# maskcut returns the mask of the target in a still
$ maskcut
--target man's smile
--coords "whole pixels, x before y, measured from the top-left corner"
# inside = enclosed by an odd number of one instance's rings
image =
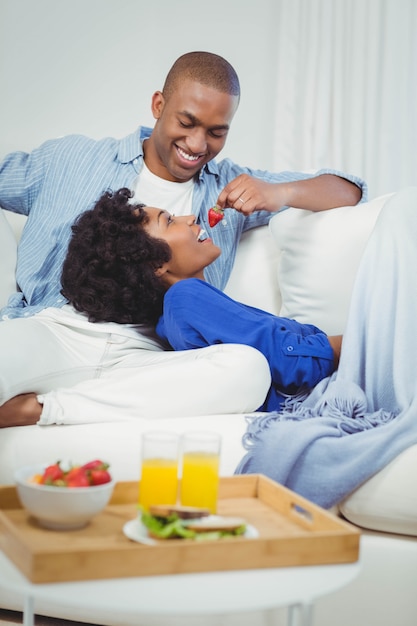
[[[179,146],[175,146],[178,154],[181,158],[191,163],[195,163],[202,159],[204,155],[193,155],[186,152],[181,148]]]

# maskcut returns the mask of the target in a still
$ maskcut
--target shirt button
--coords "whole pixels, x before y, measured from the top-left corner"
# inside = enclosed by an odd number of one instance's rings
[[[292,352],[294,350],[293,346],[289,345],[291,346],[287,346],[287,350],[288,352]]]

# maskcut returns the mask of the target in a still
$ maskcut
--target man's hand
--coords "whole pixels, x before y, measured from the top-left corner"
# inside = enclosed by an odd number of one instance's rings
[[[38,402],[36,393],[28,393],[15,396],[0,406],[0,428],[16,426],[32,425],[37,423],[39,421],[42,410],[42,405]]]
[[[225,186],[218,198],[217,205],[221,208],[233,208],[247,216],[255,211],[264,210],[275,212],[283,207],[287,206],[314,211],[320,211],[343,206],[352,206],[358,203],[361,198],[361,189],[354,184],[335,175],[326,174],[303,180],[284,183],[269,183],[245,174],[241,174]]]

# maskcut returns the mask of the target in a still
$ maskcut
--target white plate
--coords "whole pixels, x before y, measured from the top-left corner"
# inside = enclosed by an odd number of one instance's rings
[[[151,538],[148,536],[147,529],[144,525],[139,517],[126,523],[123,527],[123,531],[126,537],[134,541],[147,545],[158,545],[159,541]],[[256,528],[249,524],[247,524],[245,533],[242,534],[241,537],[248,538],[256,538],[260,536]],[[211,515],[208,519],[216,517]]]

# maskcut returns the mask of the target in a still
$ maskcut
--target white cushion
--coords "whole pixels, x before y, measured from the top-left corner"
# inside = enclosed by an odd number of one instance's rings
[[[351,293],[357,269],[363,250],[382,207],[391,194],[375,199],[367,203],[320,212],[314,212],[292,208],[284,211],[270,220],[270,231],[280,252],[280,263],[278,269],[278,280],[282,299],[281,316],[316,325],[330,335],[343,334],[347,317]]]
[[[417,492],[415,478],[417,474],[417,444],[407,449],[382,470],[364,484],[339,505],[340,512],[351,522],[368,529],[411,535],[417,536]]]
[[[17,256],[17,244],[15,236],[3,210],[0,208],[0,245],[1,261],[0,284],[0,308],[6,304],[11,293],[16,291],[15,272]]]
[[[233,269],[224,292],[239,302],[265,310],[278,315],[281,307],[279,288],[276,279],[276,269],[279,258],[279,251],[274,242],[267,226],[263,226],[244,232],[240,240]]]

